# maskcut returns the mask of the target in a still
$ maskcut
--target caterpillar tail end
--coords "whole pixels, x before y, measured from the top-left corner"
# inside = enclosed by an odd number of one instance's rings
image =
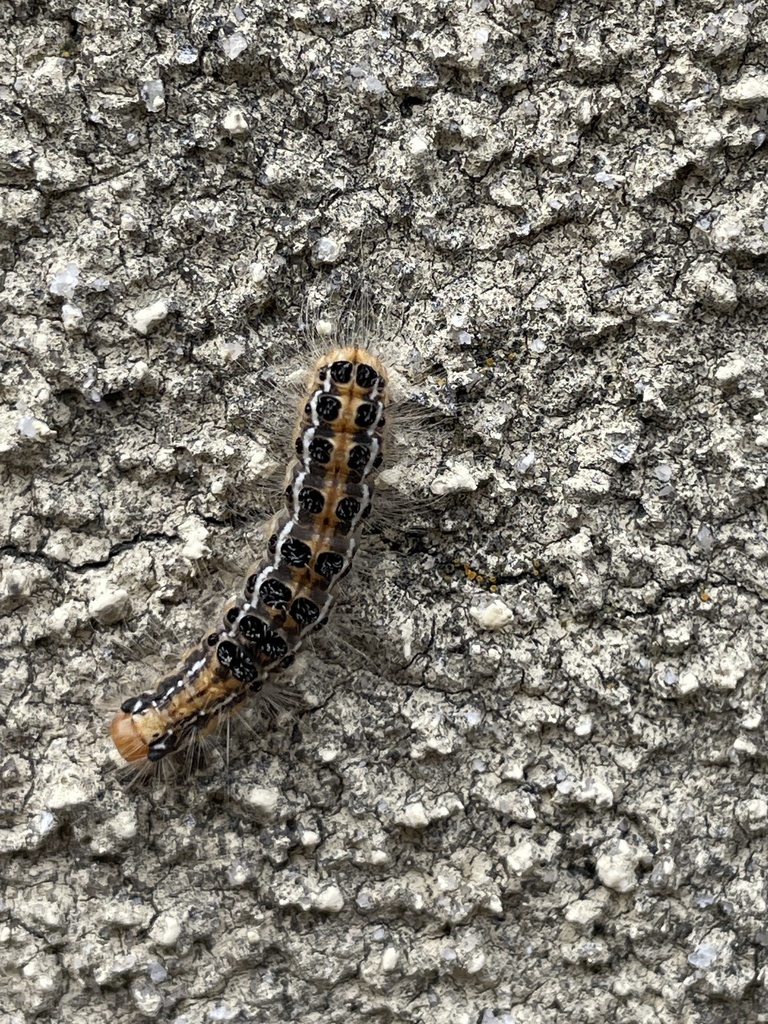
[[[120,711],[113,719],[110,726],[110,736],[122,758],[128,762],[133,763],[147,760],[149,748],[137,731],[132,715]]]

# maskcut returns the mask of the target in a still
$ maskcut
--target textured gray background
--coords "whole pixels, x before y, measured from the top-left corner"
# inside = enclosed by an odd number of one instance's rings
[[[547,1021],[714,1022],[768,1021],[765,685],[766,486],[767,24],[765,3],[529,2],[314,4],[5,0],[0,55],[0,311],[0,527],[2,868],[0,1021],[382,1021],[530,1024]],[[195,779],[145,791],[123,787],[105,732],[110,711],[195,640],[254,556],[285,394],[264,386],[302,358],[301,309],[350,304],[363,278],[386,315],[381,348],[421,411],[389,473],[390,506],[412,491],[444,493],[385,521],[370,547],[334,656],[314,655],[297,681],[306,705],[292,718],[243,739]]]

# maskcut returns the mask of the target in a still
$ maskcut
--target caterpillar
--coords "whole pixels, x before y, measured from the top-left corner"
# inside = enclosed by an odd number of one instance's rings
[[[267,557],[248,572],[241,598],[226,606],[216,627],[187,652],[175,670],[158,681],[154,690],[126,699],[110,724],[110,736],[122,758],[133,765],[159,762],[168,755],[180,751],[213,730],[277,674],[288,668],[309,637],[326,623],[337,596],[337,585],[352,568],[363,524],[371,511],[375,476],[384,459],[388,375],[379,358],[359,346],[347,346],[328,350],[313,366],[294,433],[294,456],[286,472],[284,509],[273,520]]]

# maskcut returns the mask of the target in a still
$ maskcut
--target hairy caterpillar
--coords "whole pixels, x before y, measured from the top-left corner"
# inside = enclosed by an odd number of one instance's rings
[[[294,433],[295,457],[287,469],[284,509],[276,516],[268,546],[269,556],[248,574],[241,599],[227,606],[217,627],[186,653],[176,670],[159,680],[155,689],[124,701],[109,730],[120,756],[131,763],[157,762],[211,731],[276,674],[287,668],[310,635],[325,625],[335,600],[337,583],[350,571],[363,524],[370,512],[375,473],[382,464],[387,396],[387,374],[380,360],[362,347],[349,346],[332,349],[318,359],[309,375],[308,388]]]

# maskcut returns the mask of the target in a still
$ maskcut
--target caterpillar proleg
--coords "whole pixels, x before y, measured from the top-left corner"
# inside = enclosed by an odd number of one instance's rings
[[[382,463],[386,424],[387,372],[378,358],[359,346],[334,347],[319,358],[312,369],[294,433],[294,457],[286,472],[284,509],[273,520],[267,556],[248,573],[241,597],[226,607],[214,628],[194,647],[189,650],[175,670],[158,681],[155,689],[125,700],[110,726],[110,736],[123,759],[133,764],[158,762],[208,733],[290,665],[309,637],[326,623],[337,596],[337,585],[351,569],[363,525],[371,510],[375,476]]]

